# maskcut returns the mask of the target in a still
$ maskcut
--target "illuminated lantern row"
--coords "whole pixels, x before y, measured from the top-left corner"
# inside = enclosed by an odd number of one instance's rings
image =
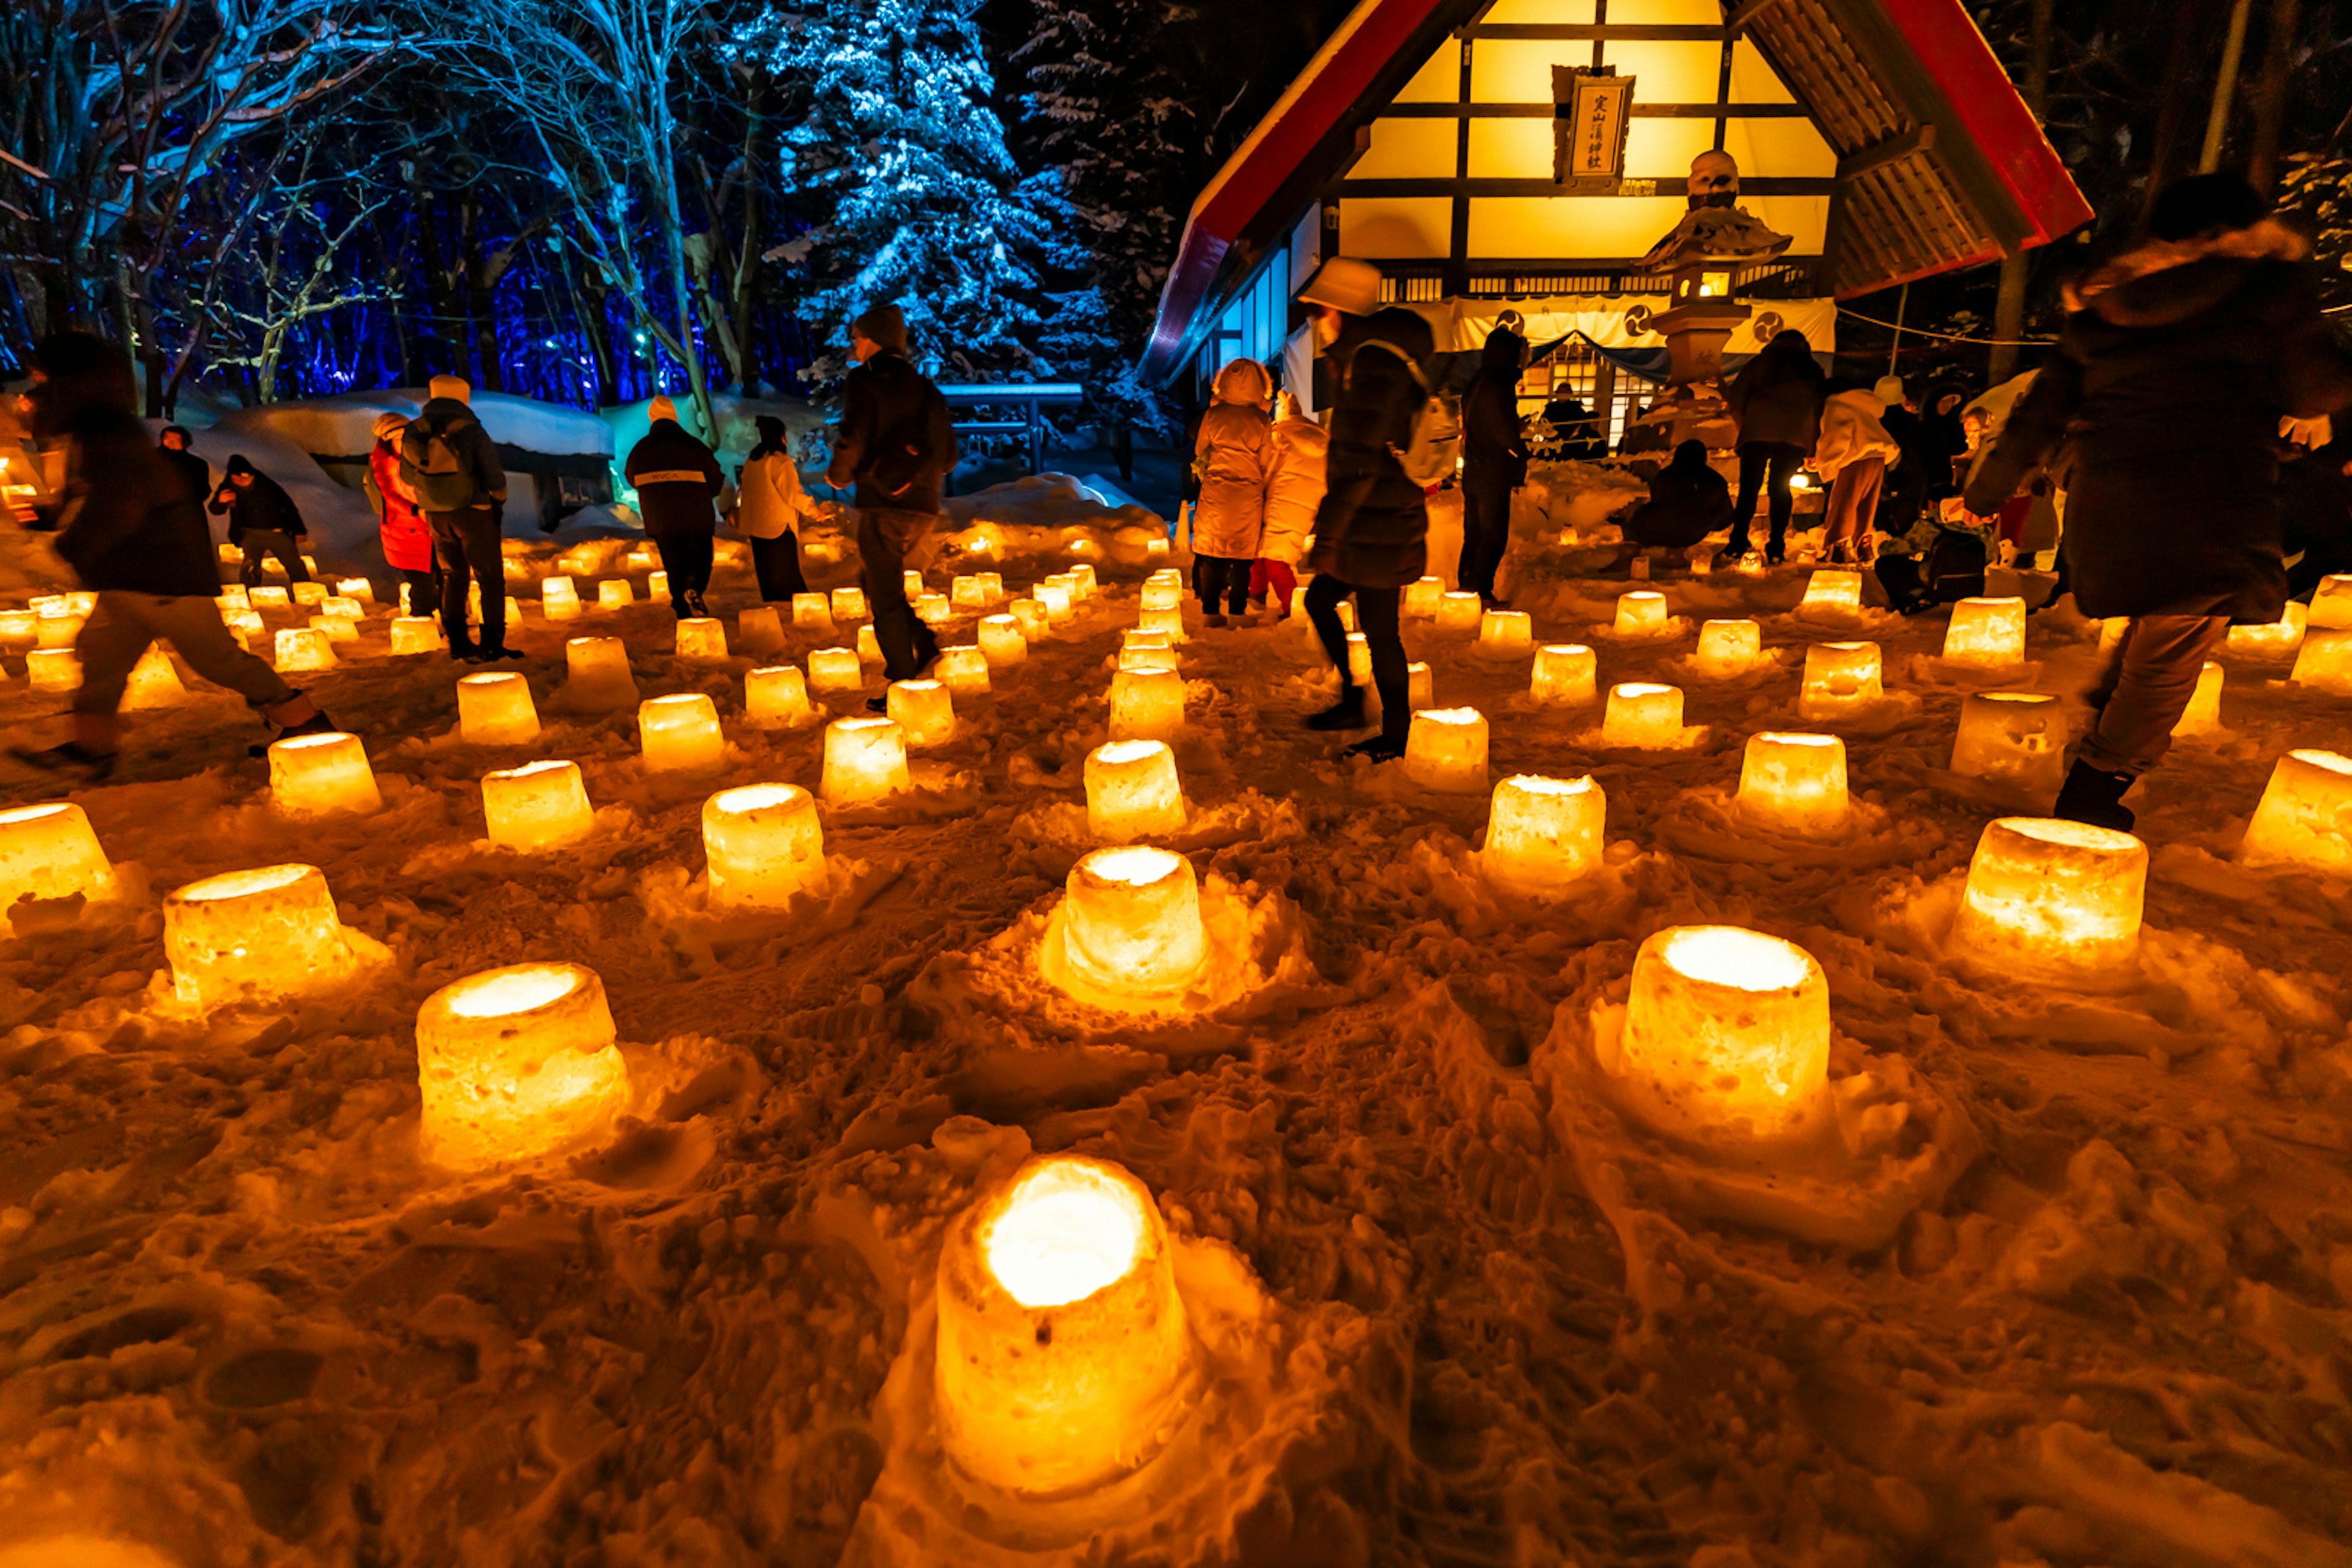
[[[2352,629],[2352,574],[2333,574],[2323,578],[2315,589],[2307,609],[2307,626],[2310,630]]]
[[[1953,932],[1955,943],[1977,965],[1990,972],[2079,984],[2126,972],[2137,962],[2148,858],[2142,841],[2126,833],[2060,819],[2008,817],[1988,824],[1973,854]]]
[[[1174,670],[1122,670],[1113,674],[1110,691],[1108,724],[1110,739],[1171,741],[1183,729],[1185,692],[1182,676]]]
[[[1412,714],[1403,761],[1407,777],[1425,789],[1450,792],[1485,792],[1488,782],[1488,726],[1483,715],[1472,708],[1421,710]]]
[[[571,576],[559,576],[544,578],[540,584],[542,613],[548,621],[556,622],[578,618],[583,613],[575,584]]]
[[[834,630],[835,621],[830,599],[825,594],[811,592],[795,594],[792,597],[790,608],[795,628],[830,634]]]
[[[1606,801],[1603,790],[1588,775],[1570,780],[1525,774],[1507,777],[1495,786],[1480,865],[1488,880],[1507,892],[1540,900],[1559,896],[1602,864]]]
[[[648,772],[710,772],[725,766],[725,742],[714,704],[709,696],[698,693],[682,693],[649,699],[641,703],[637,714],[643,762]]]
[[[1949,665],[1979,669],[2007,669],[2023,661],[2025,644],[2025,605],[2021,597],[1976,597],[1960,599],[1953,605],[1940,657]]]
[[[901,728],[906,744],[919,749],[946,744],[955,734],[956,725],[950,689],[937,679],[917,679],[891,683],[886,696],[887,717]]]
[[[1862,606],[1861,573],[1848,570],[1822,569],[1814,571],[1809,578],[1799,610],[1845,612],[1858,611]]]
[[[322,604],[329,593],[324,584],[314,581],[307,581],[291,584],[289,591],[292,605],[307,607],[315,607]]]
[[[1187,814],[1172,750],[1166,742],[1155,740],[1112,741],[1089,752],[1084,768],[1089,832],[1096,839],[1117,843],[1180,831],[1186,826]]]
[[[780,909],[787,906],[794,896],[822,889],[824,880],[822,829],[814,798],[807,790],[786,784],[761,784],[720,791],[709,798],[702,812],[702,830],[709,876],[709,900],[711,909]]]
[[[383,802],[362,742],[353,735],[335,731],[293,736],[272,742],[268,751],[272,803],[280,814],[296,819],[313,819],[345,814],[364,815],[380,810]]]
[[[1590,646],[1571,645],[1545,645],[1537,650],[1531,677],[1530,694],[1536,702],[1555,706],[1586,706],[1597,700],[1596,658]]]
[[[389,628],[390,652],[396,656],[422,654],[440,651],[443,647],[443,635],[438,622],[428,616],[403,616],[393,619]]]
[[[26,664],[31,689],[38,691],[73,691],[80,685],[80,668],[78,653],[71,648],[36,649],[26,655]]]
[[[808,688],[814,691],[854,691],[862,689],[864,681],[863,664],[855,649],[837,647],[813,649],[807,659]]]
[[[47,803],[0,809],[0,932],[8,930],[9,912],[20,900],[58,900],[77,896],[94,902],[113,897],[118,888],[117,877],[82,807],[69,803]]]
[[[581,771],[575,762],[542,759],[516,768],[486,773],[481,783],[488,838],[494,844],[529,853],[540,853],[567,846],[588,835],[594,825]]]
[[[991,690],[990,667],[986,657],[977,645],[954,645],[942,647],[931,671],[933,677],[951,691],[961,695],[982,695]]]
[[[627,579],[611,578],[599,582],[597,602],[599,610],[610,611],[627,607],[635,602],[633,584]]]
[[[839,805],[873,802],[907,790],[910,785],[905,736],[898,724],[887,718],[868,716],[834,720],[826,728],[819,795],[829,804]]]
[[[754,655],[772,655],[784,647],[782,626],[776,607],[771,605],[761,605],[745,608],[738,614],[737,631],[738,643],[744,652]]]
[[[1096,850],[1080,858],[1068,876],[1061,909],[1063,952],[1072,976],[1116,1004],[1146,1008],[1172,1003],[1199,979],[1208,965],[1208,945],[1192,866],[1184,857],[1160,847],[1133,845]]]
[[[831,590],[829,606],[832,616],[838,620],[858,620],[866,617],[867,608],[864,590],[859,587],[839,587]]]
[[[1429,617],[1436,616],[1441,599],[1445,591],[1441,579],[1434,576],[1424,576],[1403,588],[1401,603],[1402,613],[1407,616]]]
[[[1140,586],[1139,608],[1143,611],[1178,607],[1181,603],[1181,588],[1178,584],[1171,582],[1148,581]]]
[[[1532,626],[1530,614],[1523,611],[1488,610],[1482,616],[1478,637],[1480,647],[1491,653],[1511,654],[1527,652],[1532,647]]]
[[[679,658],[692,661],[708,662],[723,661],[728,656],[723,623],[714,617],[683,617],[677,622],[675,633],[675,653]]]
[[[752,724],[762,729],[786,727],[803,722],[814,717],[803,672],[794,666],[756,668],[747,673],[745,690],[746,715]]]
[[[350,973],[351,956],[329,886],[318,867],[286,863],[212,877],[182,887],[164,900],[164,946],[179,1000],[207,1007],[310,994],[337,984]]]
[[[2303,749],[2289,752],[2278,761],[2245,833],[2240,857],[2249,864],[2294,865],[2341,875],[2352,870],[2352,758],[2325,750]]]
[[[336,668],[339,661],[325,633],[308,627],[281,629],[276,633],[274,646],[276,669],[283,673]]]
[[[2298,601],[2289,601],[2279,622],[2260,626],[2231,626],[2225,637],[2225,651],[2250,657],[2281,657],[2296,649],[2304,640],[2309,615],[2309,607]]]
[[[1001,574],[993,573],[955,576],[951,579],[950,598],[952,604],[959,608],[980,609],[992,607],[1003,600],[1004,594]]]
[[[1799,701],[1800,716],[1819,721],[1850,716],[1883,700],[1880,649],[1877,644],[1864,641],[1813,644],[1807,651]]]
[[[637,701],[640,690],[628,663],[625,645],[619,637],[572,637],[566,643],[567,678],[566,699],[575,705],[610,710],[625,707]]]
[[[1475,632],[1480,626],[1485,611],[1483,601],[1475,592],[1450,591],[1441,595],[1434,616],[1438,628],[1444,631]]]
[[[2305,637],[2290,678],[2299,685],[2333,695],[2352,695],[2352,630],[2314,630]]]
[[[983,617],[978,624],[975,645],[991,668],[1007,668],[1025,662],[1028,646],[1016,619],[1009,614],[996,614]]]
[[[469,1169],[546,1153],[604,1132],[628,1106],[628,1078],[601,979],[593,971],[577,963],[533,962],[470,974],[434,993],[418,1011],[416,1035],[424,1148],[428,1158],[449,1168]]]
[[[1761,732],[1749,736],[1744,752],[1741,775],[1735,804],[1741,816],[1760,827],[1806,837],[1824,837],[1841,833],[1849,826],[1852,813],[1844,745],[1838,737],[1803,733]]]
[[[467,674],[457,682],[460,737],[466,743],[482,745],[511,745],[530,743],[539,738],[541,726],[528,681],[517,672]]]
[[[1096,1488],[1130,1473],[1153,1458],[1180,1425],[1195,1383],[1194,1352],[1162,1223],[1149,1192],[1127,1171],[1103,1161],[1063,1155],[1032,1161],[1004,1187],[967,1210],[947,1233],[937,1278],[935,1392],[941,1444],[955,1465],[974,1480],[1009,1493],[1059,1497]]]
[[[1142,611],[1139,618],[1139,626],[1141,629],[1160,631],[1166,634],[1171,646],[1181,644],[1189,639],[1183,624],[1181,607],[1171,607],[1164,609]]]
[[[121,706],[127,710],[146,710],[175,705],[185,700],[188,694],[176,668],[160,643],[150,643],[134,665],[128,677]],[[284,658],[285,637],[291,634],[280,633],[278,668],[289,668]],[[330,651],[326,658],[331,665],[332,656]]]
[[[1621,683],[1611,688],[1604,710],[1601,744],[1611,747],[1649,749],[1679,745],[1684,738],[1684,693],[1677,688],[1659,683]]]
[[[1703,623],[1692,665],[1700,673],[1720,676],[1744,673],[1755,668],[1762,659],[1760,625],[1753,619],[1709,619]]]
[[[1950,766],[1955,774],[2007,782],[2033,795],[2053,796],[2063,782],[2067,727],[2059,699],[2048,694],[2017,692],[1972,693],[1963,699]]]
[[[1663,594],[1654,591],[1638,590],[1621,595],[1616,603],[1613,629],[1620,636],[1642,637],[1654,635],[1665,629],[1668,620],[1666,602]]]
[[[2187,706],[2172,731],[2174,737],[2191,737],[2219,732],[2222,727],[2220,721],[2220,700],[2225,681],[2225,671],[2220,664],[2207,660],[2201,667],[2199,679]]]
[[[1767,934],[1735,926],[1683,926],[1660,931],[1643,942],[1634,961],[1614,1072],[1638,1114],[1663,1131],[1703,1142],[1768,1144],[1801,1137],[1818,1124],[1828,1107],[1827,1072],[1831,1033],[1828,987],[1822,967],[1805,949]]]

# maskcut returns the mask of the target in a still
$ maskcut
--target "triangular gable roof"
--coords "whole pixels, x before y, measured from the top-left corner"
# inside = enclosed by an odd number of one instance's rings
[[[1810,112],[1838,155],[1842,196],[1829,238],[1832,290],[1843,299],[2048,243],[2092,218],[2092,211],[1959,0],[1740,0],[1726,23],[1749,38]],[[1353,153],[1355,132],[1377,115],[1449,32],[1476,19],[1486,0],[1362,0],[1193,203],[1141,367],[1154,380],[1171,374],[1198,340],[1220,282],[1234,280],[1274,244],[1305,202]]]

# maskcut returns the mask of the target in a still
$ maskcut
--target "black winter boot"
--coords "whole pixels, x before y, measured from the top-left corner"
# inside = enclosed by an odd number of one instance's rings
[[[1343,688],[1337,701],[1328,709],[1308,715],[1305,721],[1306,727],[1312,731],[1331,731],[1360,729],[1366,726],[1364,691],[1360,686],[1349,685]]]
[[[2052,811],[2054,817],[2124,832],[2131,831],[2136,820],[2135,813],[2119,804],[2122,796],[2136,781],[2133,775],[2105,772],[2078,760],[2073,764]]]
[[[1342,757],[1363,756],[1375,764],[1402,759],[1406,753],[1404,742],[1382,733],[1353,744],[1343,750]]]

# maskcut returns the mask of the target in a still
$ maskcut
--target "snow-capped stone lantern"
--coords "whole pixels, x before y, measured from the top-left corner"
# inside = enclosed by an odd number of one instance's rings
[[[864,681],[862,661],[854,648],[828,647],[813,650],[807,658],[807,683],[810,689],[816,691],[854,691],[861,689]]]
[[[527,679],[515,672],[470,673],[457,681],[460,739],[469,745],[519,745],[536,741],[541,729]]]
[[[1556,706],[1584,706],[1597,700],[1597,661],[1593,651],[1588,645],[1545,645],[1537,650],[1530,680],[1530,695],[1535,702]]]
[[[1612,630],[1622,636],[1648,636],[1663,630],[1668,619],[1666,601],[1663,594],[1653,590],[1636,590],[1621,595],[1616,603]]]
[[[1941,657],[1949,665],[1979,669],[2006,669],[2020,664],[2024,658],[2026,609],[2022,597],[1966,597],[1954,604],[1948,625]]]
[[[785,907],[794,895],[820,888],[824,877],[822,831],[814,799],[806,789],[785,784],[761,784],[723,790],[709,797],[702,811],[702,834],[709,876],[709,904],[713,910]]]
[[[625,608],[635,602],[633,584],[625,578],[609,578],[599,582],[597,601],[599,611],[609,611]]]
[[[938,1271],[936,1386],[941,1445],[957,1467],[976,1481],[1014,1494],[1068,1497],[1126,1476],[1153,1458],[1180,1424],[1197,1384],[1194,1342],[1176,1286],[1165,1227],[1147,1188],[1118,1165],[1081,1156],[1057,1155],[1031,1161],[1003,1187],[968,1208],[948,1232]]]
[[[1635,1112],[1663,1131],[1702,1142],[1769,1144],[1802,1138],[1828,1110],[1827,1072],[1831,1031],[1828,987],[1821,964],[1803,948],[1768,934],[1735,926],[1683,926],[1659,931],[1643,942],[1634,959],[1625,1015],[1612,1070]]]
[[[2324,750],[2299,748],[2279,758],[2242,842],[2241,858],[2251,864],[2294,865],[2340,875],[2352,871],[2352,757]]]
[[[1406,774],[1414,784],[1430,790],[1467,793],[1485,792],[1488,783],[1488,726],[1485,716],[1473,708],[1423,710],[1412,713],[1403,761]]]
[[[541,760],[516,768],[486,773],[481,783],[488,838],[494,844],[530,853],[542,852],[567,845],[590,833],[593,818],[577,763],[561,760]]]
[[[600,976],[583,965],[566,963],[530,963],[485,971],[460,979],[429,995],[416,1016],[416,1041],[425,1152],[435,1163],[466,1170],[547,1152],[598,1133],[628,1106],[628,1076]]]
[[[1482,615],[1478,637],[1479,647],[1487,653],[1510,654],[1528,652],[1532,647],[1532,621],[1529,612],[1511,610],[1487,610]]]
[[[299,995],[326,988],[347,977],[352,968],[351,952],[324,874],[315,866],[290,863],[226,873],[183,886],[164,900],[164,946],[178,999],[208,1007],[234,1002]]]
[[[938,679],[924,679],[893,682],[886,694],[887,717],[901,728],[907,746],[925,748],[945,744],[955,736],[956,723],[950,688]]]
[[[835,626],[833,605],[827,594],[808,592],[793,595],[791,602],[793,623],[795,628],[830,634]]]
[[[638,724],[643,761],[648,772],[709,772],[725,765],[725,742],[714,703],[707,694],[683,693],[646,700],[638,709]]]
[[[826,728],[820,786],[821,798],[834,805],[855,805],[880,800],[910,787],[905,734],[898,724],[887,717],[863,716],[834,720]]]
[[[1159,740],[1126,740],[1109,742],[1087,753],[1084,768],[1088,830],[1098,840],[1123,842],[1183,829],[1187,815],[1172,749]]]
[[[274,638],[274,667],[280,673],[321,670],[336,668],[339,662],[327,634],[311,626],[279,629]]]
[[[1799,713],[1806,719],[1820,720],[1844,717],[1882,700],[1880,647],[1873,642],[1833,642],[1811,645],[1807,650],[1799,700]]]
[[[1813,572],[1808,580],[1804,595],[1798,607],[1800,611],[1854,612],[1862,607],[1860,573],[1849,570],[1821,569]]]
[[[1185,993],[1204,973],[1209,952],[1193,867],[1185,857],[1160,847],[1136,845],[1095,850],[1079,859],[1069,874],[1059,914],[1060,963],[1091,995],[1113,1005],[1150,1006],[1167,1004]]]
[[[1700,673],[1720,676],[1742,674],[1754,667],[1761,658],[1760,624],[1752,619],[1708,619],[1702,624],[1692,667]]]
[[[1606,795],[1590,775],[1563,779],[1525,773],[1506,778],[1495,786],[1485,843],[1478,858],[1487,879],[1507,892],[1538,900],[1557,896],[1602,864]]]
[[[2063,784],[2067,731],[2062,704],[2054,695],[2025,692],[1971,693],[1963,699],[1949,770],[1956,774],[2005,781],[2032,795],[2053,797]]]
[[[1184,680],[1176,670],[1117,670],[1111,679],[1108,726],[1111,738],[1171,741],[1184,728]]]
[[[578,618],[583,614],[574,580],[567,575],[552,575],[542,580],[540,585],[542,614],[549,622],[567,621]]]
[[[0,933],[8,930],[9,911],[21,899],[62,900],[79,896],[92,901],[112,897],[118,885],[116,875],[81,805],[57,802],[0,809]]]
[[[1760,732],[1750,736],[1746,745],[1736,804],[1740,815],[1761,827],[1804,836],[1824,836],[1843,831],[1849,823],[1852,811],[1843,741],[1834,736],[1790,732]]]
[[[1603,746],[1627,748],[1658,748],[1680,743],[1684,733],[1684,694],[1679,688],[1656,683],[1629,682],[1612,686],[1604,710],[1601,742]]]
[[[383,806],[381,793],[362,742],[355,736],[339,731],[292,736],[274,742],[268,750],[272,803],[280,815],[304,820],[345,814],[373,814]]]
[[[796,666],[759,667],[748,672],[745,679],[746,718],[759,728],[788,727],[814,717],[805,676]]]
[[[675,633],[675,655],[680,659],[702,662],[723,661],[728,656],[723,622],[715,617],[682,617],[677,622]]]
[[[1975,966],[1990,973],[2079,984],[2105,979],[2131,968],[2138,953],[2148,858],[2144,843],[2129,834],[2062,819],[2007,816],[1987,825],[1970,862],[1953,932],[1954,942]]]
[[[1484,603],[1476,593],[1463,591],[1452,591],[1441,594],[1436,609],[1435,617],[1438,629],[1453,632],[1475,632],[1480,626],[1485,612]]]

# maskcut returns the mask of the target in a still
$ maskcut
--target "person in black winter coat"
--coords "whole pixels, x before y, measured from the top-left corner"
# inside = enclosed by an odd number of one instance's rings
[[[1569,394],[1556,397],[1546,405],[1542,418],[1555,432],[1552,456],[1559,460],[1599,461],[1608,456],[1608,443],[1601,421],[1578,396]]]
[[[1402,757],[1411,721],[1408,663],[1400,631],[1401,592],[1426,571],[1428,519],[1424,492],[1405,473],[1395,454],[1410,447],[1415,417],[1427,398],[1418,370],[1434,351],[1428,321],[1409,309],[1379,307],[1379,270],[1351,258],[1332,258],[1299,289],[1298,300],[1310,308],[1313,331],[1332,363],[1338,391],[1330,423],[1326,492],[1318,510],[1307,563],[1317,574],[1305,595],[1306,609],[1341,683],[1338,702],[1307,719],[1309,728],[1328,731],[1360,729],[1365,723],[1365,696],[1349,670],[1347,634],[1336,606],[1352,595],[1381,705],[1381,733],[1346,750],[1378,762]]]
[[[212,489],[210,467],[205,460],[192,451],[192,436],[185,427],[173,424],[165,426],[160,435],[158,447],[168,467],[183,477],[191,496],[200,501],[210,495]]]
[[[2308,603],[2324,577],[2352,572],[2352,426],[2335,431],[2326,444],[2306,451],[2291,446],[2283,455],[2280,501],[2283,551],[2290,557],[2300,555],[2288,572],[2288,598]]]
[[[679,425],[674,402],[664,395],[651,400],[649,433],[633,447],[625,462],[625,477],[636,489],[645,529],[662,556],[674,612],[681,618],[707,616],[704,596],[712,572],[717,500],[725,486],[722,471],[710,447]]]
[[[2098,718],[2082,742],[2054,811],[2060,817],[2125,829],[2134,817],[2119,802],[2135,779],[2162,759],[2206,659],[2233,625],[2277,622],[2288,594],[2280,532],[2278,434],[2283,419],[2322,416],[2352,402],[2352,359],[2320,311],[2307,242],[2268,216],[2268,202],[2234,174],[2183,178],[2160,194],[2151,211],[2148,239],[2068,288],[2063,338],[1969,482],[1965,502],[1974,515],[1991,516],[2073,428],[2074,444],[2063,546],[2076,605],[2086,616],[2131,619],[2090,700]]]
[[[149,439],[137,416],[131,362],[121,348],[89,333],[68,332],[47,338],[34,350],[34,434],[45,447],[64,447],[66,475],[57,513],[41,521],[58,531],[56,549],[97,601],[76,639],[82,681],[72,700],[74,738],[52,748],[11,747],[13,756],[36,767],[96,780],[111,773],[120,736],[119,709],[131,671],[152,642],[164,638],[198,676],[236,691],[264,715],[279,735],[334,728],[308,699],[289,688],[268,663],[239,647],[213,601],[219,585],[210,535],[199,500]]]
[[[450,658],[473,665],[524,656],[505,647],[506,601],[501,530],[507,479],[494,443],[470,406],[471,384],[456,375],[435,375],[428,384],[429,398],[401,440],[402,476],[417,496],[431,534],[441,586],[440,613]],[[466,614],[475,585],[480,587],[479,643],[470,636]]]
[[[1910,401],[1902,377],[1891,374],[1880,378],[1874,388],[1875,395],[1887,405],[1879,421],[1902,451],[1899,460],[1887,471],[1874,525],[1882,536],[1900,538],[1910,534],[1927,503],[1929,482],[1938,457],[1925,423]]]
[[[1749,526],[1759,492],[1769,495],[1768,563],[1777,564],[1785,558],[1785,537],[1793,510],[1791,479],[1811,455],[1818,437],[1825,378],[1802,331],[1788,328],[1775,334],[1758,355],[1738,372],[1727,390],[1727,404],[1739,428],[1740,485],[1729,542],[1718,556],[1718,563],[1736,561],[1749,553]]]
[[[1732,521],[1732,503],[1727,481],[1709,466],[1704,442],[1688,438],[1676,447],[1672,462],[1649,479],[1649,500],[1633,510],[1623,525],[1624,536],[1648,549],[1685,550]]]
[[[897,304],[869,308],[852,325],[852,351],[859,363],[845,381],[841,416],[826,479],[835,489],[853,487],[865,590],[890,681],[917,678],[938,658],[938,642],[907,600],[903,576],[909,556],[919,559],[940,518],[942,483],[957,459],[956,441],[944,397],[908,360],[905,318]],[[868,706],[884,711],[886,700],[875,698]]]
[[[263,581],[267,561],[274,556],[281,563],[290,584],[310,581],[301,549],[308,538],[307,526],[291,497],[275,480],[256,469],[241,453],[229,458],[222,485],[212,495],[208,509],[213,515],[227,515],[227,540],[244,553],[240,580],[249,586]]]
[[[1507,546],[1511,496],[1526,481],[1528,456],[1517,407],[1517,387],[1526,341],[1509,330],[1498,327],[1488,335],[1482,352],[1482,363],[1465,396],[1462,408],[1464,536],[1457,573],[1457,588],[1477,593],[1490,608],[1499,604],[1495,592],[1496,574]]]

